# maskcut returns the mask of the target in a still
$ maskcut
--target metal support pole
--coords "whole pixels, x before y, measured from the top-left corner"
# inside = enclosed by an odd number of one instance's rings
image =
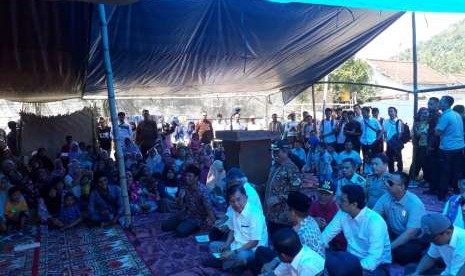
[[[316,120],[316,112],[315,97],[315,89],[313,84],[311,88],[312,90],[311,89],[312,95],[312,103],[313,115],[313,119]]]
[[[418,108],[418,77],[417,62],[416,31],[416,27],[415,12],[412,12],[412,48],[413,70],[413,88],[414,102],[413,119],[415,120],[417,114]],[[417,160],[415,160],[416,152],[417,150],[415,145],[413,145],[412,150],[412,162],[414,166],[416,166]]]
[[[101,28],[101,37],[104,60],[108,95],[108,100],[114,140],[116,148],[116,156],[119,173],[120,184],[124,207],[125,215],[125,227],[129,227],[131,224],[131,215],[128,194],[124,161],[122,149],[118,129],[118,121],[114,87],[113,82],[113,77],[109,45],[107,24],[105,8],[105,4],[98,4],[98,8]]]
[[[329,79],[329,75],[326,75],[324,79],[325,80],[323,98],[322,115],[322,122],[325,118],[325,113],[327,98],[329,87],[329,82],[328,84]]]
[[[414,114],[413,112],[414,117],[416,116],[418,109],[418,78],[417,59],[417,55],[416,34],[416,27],[415,12],[412,12],[412,48],[413,68],[413,85],[414,105]]]

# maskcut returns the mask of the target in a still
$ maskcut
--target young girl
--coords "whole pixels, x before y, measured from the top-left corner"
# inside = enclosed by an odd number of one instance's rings
[[[179,184],[177,176],[173,167],[166,166],[164,170],[162,176],[162,181],[158,187],[161,199],[161,205],[160,212],[170,212],[176,210],[176,198],[179,191]]]
[[[19,189],[15,187],[11,187],[8,191],[8,200],[6,204],[5,209],[6,222],[7,226],[14,227],[19,231],[23,230],[29,216],[28,206],[21,193]]]
[[[67,193],[64,198],[64,203],[60,211],[59,219],[60,223],[61,230],[66,230],[76,226],[82,222],[80,207],[76,200],[75,196],[71,193]]]

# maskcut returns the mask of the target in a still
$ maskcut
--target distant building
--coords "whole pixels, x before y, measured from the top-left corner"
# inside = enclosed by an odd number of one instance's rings
[[[373,74],[372,78],[374,84],[389,86],[397,88],[412,90],[413,84],[413,63],[409,61],[381,60],[368,59],[367,62],[373,70]],[[465,83],[465,75],[461,76],[459,75],[447,76],[423,64],[418,63],[418,88],[421,89],[434,88],[448,86],[459,85]],[[399,96],[405,96],[406,94],[398,91],[387,89],[381,89],[378,94],[379,97],[384,98]]]

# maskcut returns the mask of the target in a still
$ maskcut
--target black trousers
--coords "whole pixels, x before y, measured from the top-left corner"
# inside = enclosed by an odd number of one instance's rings
[[[386,154],[388,158],[388,168],[390,173],[393,173],[394,171],[394,163],[397,162],[397,170],[399,171],[403,171],[402,151],[402,149],[400,148],[395,149],[388,145],[390,144],[388,142],[386,149]]]
[[[446,198],[448,191],[449,187],[452,187],[458,193],[458,180],[461,179],[465,171],[463,161],[463,153],[464,149],[460,149],[458,150],[440,150],[440,156],[439,160],[440,164],[440,183],[438,189],[438,197],[442,200]]]
[[[200,229],[200,227],[198,223],[192,220],[187,219],[183,220],[176,216],[173,216],[167,220],[162,223],[161,227],[162,231],[175,231],[177,237],[186,237],[194,233]]]
[[[428,248],[429,244],[426,240],[420,239],[412,239],[406,243],[392,250],[392,256],[393,262],[404,266],[411,263],[415,263],[419,262],[423,255],[424,251]],[[397,238],[399,236],[391,232],[389,234],[391,241]]]
[[[428,182],[428,178],[430,178],[431,177],[427,174],[431,174],[430,170],[428,168],[427,151],[427,147],[425,146],[421,146],[423,147],[416,147],[415,150],[415,154],[413,157],[411,166],[409,172],[409,177],[412,181],[413,180],[417,177],[418,177],[420,170],[423,171],[423,179]]]
[[[440,174],[440,169],[439,171],[440,165],[440,154],[438,149],[434,149],[436,150],[428,151],[427,150],[425,166],[426,164],[426,174],[424,171],[424,176],[425,180],[429,183],[430,187],[429,190],[437,192],[439,188]]]
[[[381,264],[373,271],[368,271],[363,269],[360,263],[360,260],[355,256],[345,251],[327,251],[326,256],[325,267],[328,272],[330,276],[389,276],[390,274],[390,264]]]
[[[251,264],[251,268],[254,274],[255,275],[259,275],[263,266],[271,261],[276,257],[278,256],[277,252],[267,247],[260,246],[256,248],[254,261],[252,266]]]

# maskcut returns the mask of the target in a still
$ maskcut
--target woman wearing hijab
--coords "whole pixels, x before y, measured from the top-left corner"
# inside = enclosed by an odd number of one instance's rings
[[[223,162],[219,160],[215,160],[211,166],[210,167],[207,177],[206,185],[208,189],[212,194],[217,195],[222,195],[224,194],[225,184],[225,180],[226,174],[224,168]]]

